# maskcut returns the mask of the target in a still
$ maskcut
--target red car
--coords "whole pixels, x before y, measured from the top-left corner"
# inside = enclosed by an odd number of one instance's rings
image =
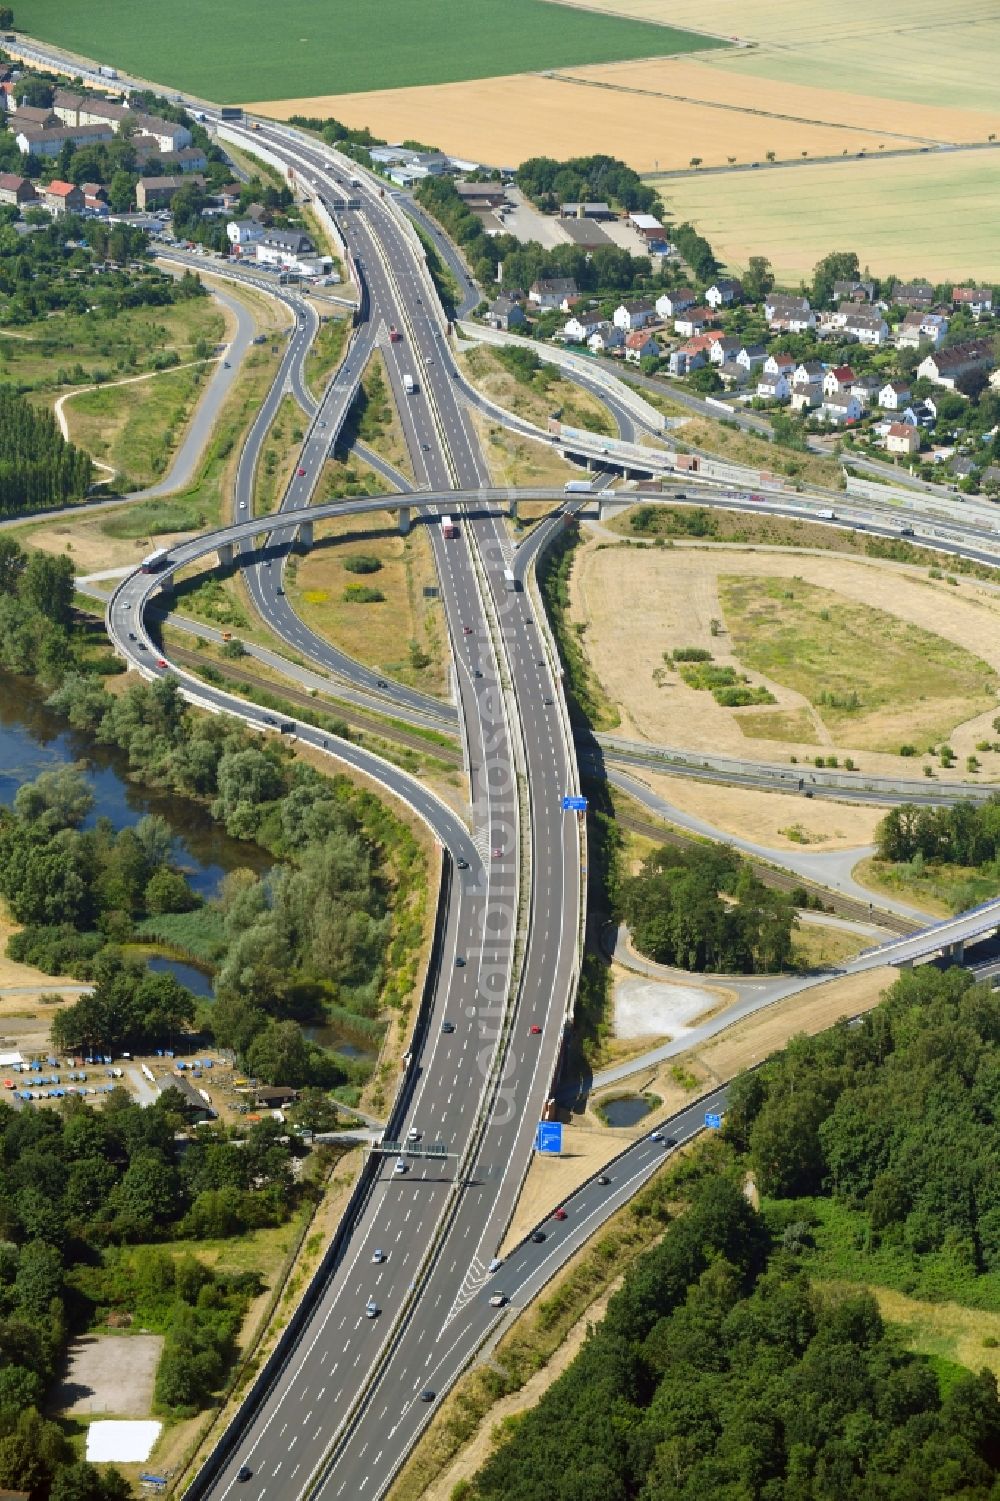
[[[307,471],[302,467],[297,468],[297,477],[304,477]]]
[[[167,660],[161,657],[157,659],[157,663],[158,667],[162,668],[166,668],[168,665]]]
[[[536,1024],[532,1024],[529,1029],[529,1035],[541,1035],[542,1028]]]
[[[473,632],[473,628],[468,625],[463,625],[463,634],[467,635],[471,635]]]
[[[560,1221],[564,1221],[567,1217],[567,1213],[565,1209],[560,1207],[553,1212],[553,1219]]]

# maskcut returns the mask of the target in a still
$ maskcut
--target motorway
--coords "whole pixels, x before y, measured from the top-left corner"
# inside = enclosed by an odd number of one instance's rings
[[[304,311],[240,462],[234,525],[171,550],[171,568],[195,561],[221,544],[244,547],[247,579],[261,616],[284,637],[304,629],[287,605],[280,580],[291,527],[329,515],[352,515],[418,500],[428,518],[455,664],[455,702],[470,779],[472,830],[418,781],[380,758],[295,721],[297,738],[374,778],[423,816],[442,846],[446,901],[438,962],[430,980],[426,1027],[418,1030],[391,1125],[398,1138],[443,1143],[444,1162],[404,1151],[402,1172],[385,1156],[302,1332],[258,1401],[248,1405],[190,1493],[220,1501],[236,1487],[241,1466],[252,1472],[237,1493],[251,1501],[289,1501],[304,1494],[361,1501],[381,1497],[448,1386],[506,1313],[489,1305],[494,1289],[522,1302],[563,1262],[573,1248],[657,1168],[667,1147],[647,1136],[620,1159],[606,1184],[590,1183],[570,1201],[568,1220],[547,1225],[543,1242],[528,1241],[491,1274],[490,1263],[508,1225],[557,1068],[577,978],[583,879],[580,824],[560,807],[562,794],[577,789],[577,773],[556,657],[530,591],[506,591],[503,575],[514,554],[493,493],[448,348],[442,315],[411,232],[377,182],[336,152],[287,128],[262,122],[245,147],[262,144],[321,196],[341,197],[347,180],[364,204],[341,223],[368,299],[350,351],[311,416],[299,464],[282,502],[282,517],[253,520],[252,477],[256,456],[287,381],[295,381],[313,325]],[[380,346],[420,490],[419,497],[309,507],[323,463],[354,395],[363,362]],[[270,716],[143,651],[144,616],[162,577],[133,573],[116,588],[107,610],[108,630],[119,652],[148,677],[173,674],[192,702],[278,734]],[[706,1102],[699,1102],[669,1127],[677,1142],[701,1129]],[[459,537],[447,541],[433,518],[445,505],[459,520]],[[332,669],[367,687],[364,668],[341,658]],[[539,527],[517,565],[521,571],[546,534]],[[390,344],[384,333],[393,322],[404,337]],[[415,704],[394,686],[389,699]],[[416,379],[416,393],[403,389],[407,373]]]

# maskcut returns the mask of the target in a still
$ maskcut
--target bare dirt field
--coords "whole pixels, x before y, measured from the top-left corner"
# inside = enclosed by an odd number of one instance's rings
[[[87,1335],[71,1341],[68,1352],[68,1369],[53,1398],[54,1408],[64,1414],[78,1417],[105,1414],[128,1418],[143,1418],[150,1414],[156,1370],[164,1342],[162,1335],[130,1335]]]
[[[795,755],[801,762],[817,755],[852,755],[861,772],[918,775],[921,759],[862,749],[851,741],[850,722],[837,721],[837,741],[811,702],[791,688],[750,673],[751,682],[768,687],[776,701],[774,708],[732,709],[718,704],[709,692],[688,686],[664,661],[664,652],[680,647],[706,648],[718,665],[744,670],[726,633],[719,576],[796,580],[828,590],[860,608],[875,598],[891,616],[962,649],[971,641],[992,675],[1000,668],[1000,602],[973,581],[951,584],[929,580],[924,569],[872,560],[733,547],[706,550],[617,548],[593,539],[578,553],[571,580],[571,619],[589,626],[583,642],[606,696],[622,707],[621,735],[679,747],[775,761]],[[961,766],[980,740],[992,740],[996,701],[970,697],[939,709],[957,715],[949,739]],[[880,724],[876,714],[867,715],[866,743],[882,744],[895,735],[905,745],[912,729],[928,722],[927,707],[919,701],[886,705]],[[810,715],[812,734],[784,742],[759,736],[762,715]],[[983,780],[1000,776],[1000,753],[981,752]],[[711,621],[723,623],[721,634],[712,635]],[[795,729],[806,722],[796,718],[788,722]]]
[[[660,796],[688,814],[707,820],[723,831],[775,849],[821,848],[830,851],[867,845],[873,842],[875,828],[884,815],[884,808],[816,799],[806,802],[796,795],[702,783],[687,778],[662,775],[642,769],[640,779]],[[796,830],[796,838],[789,838],[788,829]]]

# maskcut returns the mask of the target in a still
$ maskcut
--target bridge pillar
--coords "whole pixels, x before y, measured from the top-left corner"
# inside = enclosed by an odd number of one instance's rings
[[[896,967],[903,971],[911,971],[913,968],[913,960],[910,958],[901,961]]]
[[[411,527],[411,508],[408,506],[401,506],[398,513],[399,521],[399,531],[401,535],[405,536],[409,534]]]
[[[944,946],[943,956],[953,960],[957,964],[962,964],[964,960],[964,940],[958,940]]]
[[[309,550],[313,546],[314,538],[314,524],[312,520],[300,522],[297,532],[296,540],[297,546],[300,550],[305,551]]]
[[[508,499],[508,516],[513,519],[518,517],[518,499],[515,491],[510,491]]]
[[[233,543],[220,543],[217,549],[220,564],[223,568],[232,566],[235,556],[235,547]]]
[[[174,588],[174,579],[173,574],[168,574],[161,579],[159,586],[159,591],[164,595],[172,595]]]

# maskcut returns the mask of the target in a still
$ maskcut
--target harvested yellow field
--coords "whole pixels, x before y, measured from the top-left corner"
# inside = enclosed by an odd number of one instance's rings
[[[848,12],[828,0],[802,5],[799,0],[626,0],[581,0],[585,7],[632,18],[690,28],[754,45],[713,54],[711,66],[730,74],[808,85],[819,79],[830,88],[929,105],[961,104],[964,108],[994,110],[998,104],[996,80],[1000,41],[1000,14],[994,0],[956,0],[944,6],[937,0],[916,0],[889,16],[881,7],[855,8]],[[782,98],[770,90],[772,100]]]
[[[617,156],[642,172],[686,167],[695,155],[708,164],[724,164],[731,154],[743,162],[764,158],[769,151],[798,158],[803,150],[815,157],[876,149],[881,136],[874,126],[793,123],[744,108],[732,109],[652,92],[640,95],[602,84],[605,75],[622,69],[590,68],[570,76],[518,75],[464,83],[260,103],[249,108],[281,120],[295,114],[335,117],[352,127],[365,127],[390,140],[415,138],[430,141],[446,152],[504,165],[515,165],[541,151],[559,158],[602,152]],[[706,97],[725,94],[725,81],[719,82],[706,71]],[[629,75],[659,77],[659,64],[638,64]],[[774,89],[760,85],[760,109],[774,107]],[[917,137],[895,137],[895,145],[918,145]]]
[[[740,787],[729,787],[632,768],[628,773],[684,813],[702,819],[729,834],[746,838],[775,849],[819,849],[830,851],[872,844],[876,827],[884,816],[885,808],[817,799],[804,804],[801,796]]]
[[[700,180],[694,173],[660,185],[678,219],[692,219],[727,265],[745,267],[751,254],[767,254],[780,281],[788,285],[810,276],[815,263],[831,250],[850,249],[876,274],[923,275],[938,281],[969,278],[990,282],[1000,276],[1000,152],[991,149],[876,160],[824,163]]]

